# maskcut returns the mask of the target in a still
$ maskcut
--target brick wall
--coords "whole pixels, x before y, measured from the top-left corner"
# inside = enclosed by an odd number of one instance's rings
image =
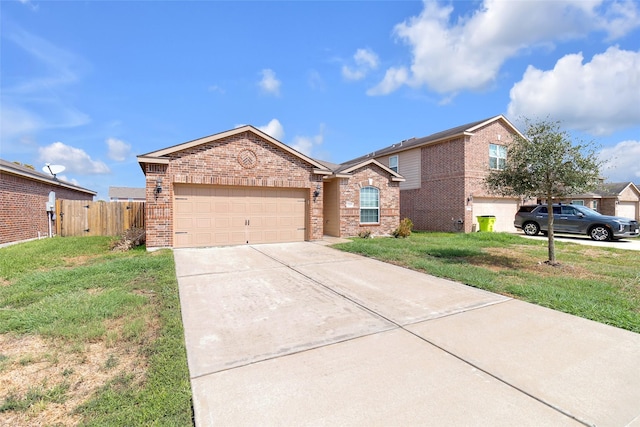
[[[472,137],[467,137],[465,149],[465,184],[464,195],[461,201],[469,207],[473,208],[473,201],[467,203],[466,200],[471,195],[475,198],[493,197],[497,199],[501,197],[489,193],[483,181],[489,172],[489,148],[490,144],[504,145],[508,147],[512,140],[513,134],[513,130],[501,121],[494,121],[486,126],[475,131]],[[465,222],[464,227],[465,232],[470,232],[474,219],[472,210],[465,210],[465,214],[464,218]]]
[[[0,196],[2,211],[0,215],[0,244],[36,238],[40,236],[47,236],[49,231],[48,216],[45,207],[48,200],[50,191],[54,191],[57,199],[74,200],[92,200],[93,196],[89,194],[56,185],[2,172],[0,176]]]
[[[313,167],[296,156],[280,149],[269,142],[250,132],[244,132],[177,152],[171,153],[169,165],[146,164],[147,218],[147,247],[171,247],[173,243],[172,219],[173,183],[246,186],[257,187],[308,188],[309,215],[307,219],[307,239],[312,240],[321,239],[323,234],[323,207],[322,193],[314,202],[312,194],[318,184],[323,185],[321,176],[313,174]],[[162,179],[162,192],[155,197],[154,189],[158,178]],[[256,164],[248,162],[241,165],[243,158],[256,158]]]
[[[401,209],[400,216],[409,218],[413,221],[415,230],[444,231],[453,231],[453,221],[464,217],[464,208],[459,201],[464,198],[465,177],[464,170],[465,138],[460,138],[423,147],[421,151],[422,168],[421,173],[421,188],[417,190],[406,190],[401,192]]]
[[[352,177],[348,179],[340,179],[340,236],[356,236],[362,231],[368,230],[374,235],[389,235],[398,227],[400,218],[399,203],[400,191],[398,182],[391,181],[387,172],[375,165],[368,165],[352,172]],[[380,222],[376,224],[360,224],[360,188],[372,186],[380,189]]]
[[[421,189],[403,190],[400,194],[400,216],[409,218],[413,221],[415,230],[442,231],[457,231],[456,222],[460,220],[464,222],[463,231],[468,232],[472,231],[473,217],[472,202],[466,202],[470,195],[474,197],[486,197],[490,196],[484,185],[484,180],[489,169],[489,147],[491,143],[507,146],[512,136],[512,130],[500,121],[495,121],[475,131],[473,136],[461,137],[422,147],[421,152],[422,169],[421,174]]]

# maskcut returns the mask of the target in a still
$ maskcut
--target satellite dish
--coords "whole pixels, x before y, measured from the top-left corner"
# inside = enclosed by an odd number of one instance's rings
[[[44,167],[41,169],[46,173],[50,173],[55,179],[57,174],[62,172],[66,169],[65,166],[59,165],[54,165],[47,163],[46,163]]]

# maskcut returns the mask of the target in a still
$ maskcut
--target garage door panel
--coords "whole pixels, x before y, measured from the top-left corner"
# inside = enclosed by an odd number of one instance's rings
[[[263,203],[260,201],[250,201],[252,202],[248,203],[248,208],[246,212],[249,214],[262,214],[264,210],[263,207]]]
[[[276,217],[265,217],[267,218],[263,218],[263,225],[270,228],[277,227],[278,225],[278,218]]]
[[[212,228],[212,218],[208,217],[206,218],[196,218],[196,227],[199,229],[208,229]]]
[[[225,217],[214,217],[214,228],[219,229],[228,229],[231,225],[231,218]]]
[[[305,237],[306,209],[306,196],[309,191],[302,189],[278,189],[230,187],[219,187],[208,185],[176,185],[174,203],[175,247],[181,247],[264,243],[294,241],[303,241]]]
[[[201,199],[198,199],[195,203],[195,212],[198,213],[210,213],[211,211],[211,203],[205,198]]]
[[[180,232],[179,233],[175,233],[174,240],[174,244],[178,247],[186,247],[193,246],[191,240],[191,236],[186,233]]]
[[[500,232],[516,232],[517,230],[513,225],[514,218],[518,208],[518,200],[493,198],[475,198],[473,202],[473,222],[477,224],[477,216],[490,215],[496,216],[496,221],[494,225],[494,230]]]
[[[195,243],[196,245],[209,244],[210,244],[212,236],[212,233],[198,233],[197,235],[196,233]]]
[[[637,218],[636,206],[636,202],[625,202],[621,201],[618,205],[616,215],[622,217],[633,219]]]
[[[219,200],[215,199],[213,203],[213,212],[217,214],[230,213],[231,211],[230,202],[226,200]]]
[[[278,204],[274,201],[265,201],[263,205],[263,210],[265,213],[272,214],[277,214],[278,210]]]
[[[287,228],[296,225],[292,218],[288,217],[280,217],[279,220],[278,226]]]
[[[175,211],[178,214],[190,214],[190,213],[194,212],[193,204],[189,201],[183,200],[182,203],[176,204]]]
[[[233,214],[245,214],[247,211],[247,207],[245,202],[240,201],[235,198],[230,202],[230,212]]]
[[[179,217],[175,218],[176,230],[189,229],[194,227],[193,222],[194,218],[184,218]]]

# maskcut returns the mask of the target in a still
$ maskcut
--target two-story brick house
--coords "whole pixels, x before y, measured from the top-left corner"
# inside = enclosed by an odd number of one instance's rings
[[[376,151],[351,161],[360,162],[366,159],[374,159],[402,175],[406,180],[400,183],[400,216],[410,218],[417,230],[470,232],[477,229],[477,215],[496,215],[495,231],[514,231],[513,219],[520,203],[520,199],[499,197],[489,193],[484,185],[484,179],[491,168],[501,168],[505,165],[507,145],[515,134],[522,135],[503,115],[498,116],[470,123],[420,138],[411,138]]]

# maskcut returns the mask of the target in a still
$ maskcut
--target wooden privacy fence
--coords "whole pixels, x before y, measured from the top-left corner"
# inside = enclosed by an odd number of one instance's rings
[[[131,228],[145,228],[145,202],[116,202],[69,200],[56,200],[56,234],[63,237],[72,236],[116,236]]]

